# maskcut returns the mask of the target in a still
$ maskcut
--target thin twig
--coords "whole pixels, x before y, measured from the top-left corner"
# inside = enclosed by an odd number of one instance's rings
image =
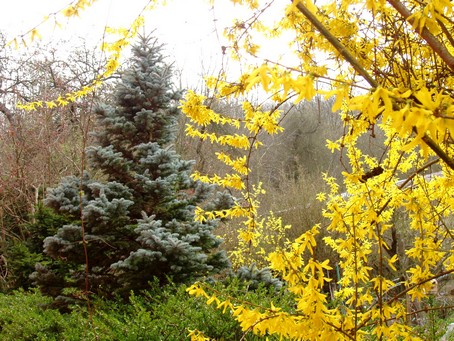
[[[434,52],[447,64],[450,69],[454,71],[454,57],[442,43],[424,26],[420,30],[415,30],[427,43]],[[399,12],[402,16],[406,20],[412,25],[414,25],[415,19],[414,17],[411,17],[411,12],[398,0],[387,0],[387,2]]]
[[[297,0],[294,1],[297,1],[296,7],[316,28],[333,46],[345,59],[355,70],[360,75],[367,81],[372,88],[377,88],[379,85],[377,81],[368,73],[358,61],[351,53],[346,46],[345,46],[330,32],[328,28],[323,25],[318,19],[307,7]]]

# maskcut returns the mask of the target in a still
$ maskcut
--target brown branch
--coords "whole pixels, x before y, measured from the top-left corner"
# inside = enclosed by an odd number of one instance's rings
[[[448,309],[453,309],[454,307],[454,305],[450,305],[448,306],[428,307],[423,308],[406,314],[408,316],[415,315],[422,312],[426,312],[439,310]]]
[[[333,46],[345,59],[355,70],[360,75],[368,82],[371,87],[376,88],[379,86],[378,82],[368,73],[358,61],[344,45],[327,29],[310,10],[298,0],[293,1],[297,2],[296,7],[315,27]]]
[[[412,285],[410,285],[404,290],[398,293],[384,303],[387,305],[389,305],[393,302],[406,295],[413,289],[424,284],[425,283],[443,276],[446,275],[450,274],[454,272],[454,269],[447,271],[438,274]],[[371,319],[371,317],[367,317],[359,327],[359,329],[363,328]],[[373,308],[378,303],[374,302],[369,308],[369,310]]]
[[[422,139],[437,156],[441,159],[453,170],[454,170],[454,160],[447,155],[445,151],[443,151],[439,145],[431,138],[426,134],[424,134],[422,138]]]
[[[427,28],[423,26],[421,30],[416,30],[419,34],[427,43],[431,48],[448,66],[452,70],[454,70],[454,57],[448,50]],[[415,19],[409,17],[413,14],[398,0],[387,0],[388,3],[401,14],[403,18],[413,26]]]
[[[316,28],[350,64],[373,88],[377,88],[379,85],[377,81],[365,70],[359,62],[348,50],[317,18],[309,9],[300,2],[295,5],[298,9]],[[434,51],[454,70],[454,58],[446,49],[425,27],[420,34],[429,44]],[[440,157],[450,168],[454,170],[454,160],[449,157],[440,147],[436,142],[425,133],[422,139],[436,155]],[[410,13],[398,0],[388,0],[389,3],[394,6],[406,20],[410,14]],[[412,19],[408,22],[412,23]],[[401,9],[402,13],[398,10]]]
[[[453,47],[454,45],[454,39],[452,35],[451,34],[448,29],[441,20],[437,19],[437,22],[440,26],[443,32],[448,40]]]
[[[0,111],[5,115],[8,120],[10,124],[14,126],[15,125],[15,121],[13,112],[2,102],[0,102]]]

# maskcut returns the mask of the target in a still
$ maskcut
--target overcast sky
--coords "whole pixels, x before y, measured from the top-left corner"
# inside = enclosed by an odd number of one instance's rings
[[[209,7],[208,0],[173,0],[167,6],[145,13],[146,20],[145,29],[148,32],[156,28],[156,33],[160,40],[167,45],[167,54],[176,61],[177,68],[185,70],[183,83],[194,82],[204,72],[213,72],[219,70],[222,57],[221,46],[226,44],[222,32],[234,15],[234,7],[219,7],[228,5],[229,1],[224,1],[213,10]],[[143,0],[126,1],[122,0],[98,0],[94,5],[81,14],[81,18],[76,18],[69,21],[61,17],[61,23],[67,27],[61,29],[55,28],[52,19],[47,23],[39,27],[39,31],[45,41],[71,37],[83,37],[93,44],[99,44],[105,26],[118,27],[128,27],[141,10],[147,1]],[[57,12],[68,5],[69,0],[14,0],[3,6],[0,15],[0,30],[6,33],[9,40],[26,32],[41,22],[45,16]]]
[[[227,58],[223,58],[221,47],[228,44],[223,36],[223,29],[231,24],[234,17],[250,17],[251,13],[246,12],[239,6],[234,6],[230,0],[216,0],[214,9],[210,8],[209,0],[167,0],[167,5],[154,10],[145,12],[146,23],[145,27],[146,33],[156,28],[156,35],[167,47],[167,53],[175,63],[178,70],[183,70],[182,79],[182,87],[201,87],[201,75],[216,74],[223,65],[225,70],[238,74],[239,67]],[[97,0],[93,5],[81,14],[80,18],[74,18],[70,20],[60,17],[60,22],[66,26],[62,29],[55,28],[52,20],[38,28],[44,41],[75,37],[82,37],[90,43],[100,45],[105,25],[113,27],[128,27],[148,1],[144,0]],[[66,7],[72,1],[68,0],[12,0],[3,5],[0,14],[0,29],[10,39],[19,36],[39,24],[45,16],[57,12]],[[261,50],[269,60],[275,60],[281,56],[289,55],[287,43],[282,41],[272,42],[268,39]],[[272,19],[282,14],[283,7],[289,3],[278,0],[272,5],[278,9],[267,10],[265,15]]]

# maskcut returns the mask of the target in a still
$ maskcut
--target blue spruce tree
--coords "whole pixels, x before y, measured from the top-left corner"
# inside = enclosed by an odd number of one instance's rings
[[[32,277],[42,290],[61,299],[68,299],[68,288],[84,290],[88,276],[89,291],[99,295],[122,294],[147,288],[149,282],[156,279],[163,283],[170,279],[176,282],[182,282],[217,273],[230,265],[224,252],[218,250],[221,240],[212,233],[218,221],[198,222],[194,220],[194,208],[201,203],[214,208],[223,208],[232,204],[232,198],[224,193],[214,193],[212,187],[193,181],[190,177],[193,162],[182,160],[173,148],[175,125],[179,114],[178,103],[180,92],[175,90],[172,81],[172,66],[166,63],[162,54],[162,46],[153,38],[142,38],[133,48],[132,67],[123,73],[114,95],[116,104],[99,106],[96,112],[99,128],[95,134],[98,144],[87,149],[88,160],[91,168],[101,172],[103,181],[93,180],[87,172],[81,177],[70,177],[63,180],[58,187],[49,190],[45,204],[71,222],[60,227],[55,235],[48,237],[44,240],[44,252],[54,260],[49,266],[38,264]],[[88,261],[85,256],[83,238],[87,249]]]

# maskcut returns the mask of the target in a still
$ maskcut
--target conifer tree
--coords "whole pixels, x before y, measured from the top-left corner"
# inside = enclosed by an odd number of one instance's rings
[[[146,288],[149,282],[157,278],[161,284],[170,278],[176,282],[184,282],[199,277],[216,273],[227,267],[229,263],[224,252],[217,250],[221,240],[212,233],[217,221],[195,222],[194,211],[197,205],[205,203],[212,208],[228,207],[232,200],[226,193],[213,193],[213,187],[192,180],[190,175],[193,162],[182,160],[173,148],[175,124],[179,113],[178,107],[180,92],[175,90],[172,81],[172,67],[165,62],[162,49],[155,38],[142,38],[133,48],[131,67],[123,74],[115,92],[115,105],[100,105],[96,111],[99,127],[95,134],[98,144],[88,148],[87,153],[91,168],[101,173],[103,181],[93,180],[87,172],[81,177],[70,177],[63,180],[58,187],[49,190],[45,203],[60,214],[72,218],[72,223],[61,226],[56,234],[44,239],[44,252],[55,260],[55,264],[46,267],[38,264],[33,277],[44,291],[52,286],[52,296],[61,295],[65,287],[83,289],[88,274],[89,290],[98,294],[123,293]],[[85,256],[84,243],[87,250],[88,260]],[[58,285],[57,291],[53,283]]]

